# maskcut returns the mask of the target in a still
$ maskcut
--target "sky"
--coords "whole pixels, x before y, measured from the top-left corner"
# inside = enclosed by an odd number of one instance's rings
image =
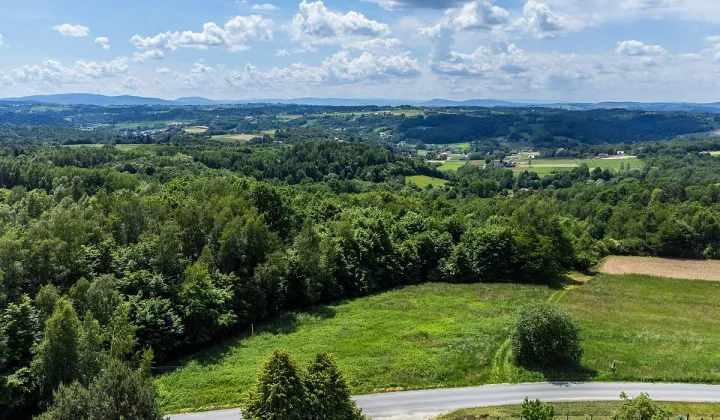
[[[214,99],[252,99],[312,97],[410,99],[504,99],[534,101],[544,100],[582,102],[619,101],[720,102],[720,0],[323,0],[141,0],[108,1],[86,0],[8,0],[0,2],[0,97],[74,92],[175,98],[195,95]]]

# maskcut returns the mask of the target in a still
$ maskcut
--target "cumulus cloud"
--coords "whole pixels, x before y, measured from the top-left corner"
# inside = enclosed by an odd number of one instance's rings
[[[139,62],[143,62],[150,59],[157,60],[161,60],[165,58],[163,51],[159,50],[148,50],[150,51],[138,52],[134,53],[133,57],[133,61]]]
[[[281,49],[277,51],[275,55],[278,57],[285,57],[290,56],[290,54],[287,49]]]
[[[51,28],[59,33],[63,36],[70,37],[84,37],[89,36],[90,28],[85,26],[66,23],[67,24],[56,25]]]
[[[127,74],[129,70],[126,57],[121,57],[114,60],[106,62],[100,62],[79,60],[70,65],[63,65],[60,61],[50,60],[45,61],[40,65],[26,66],[11,70],[6,78],[13,83],[47,82],[53,84],[73,84],[86,83],[96,79],[114,77]]]
[[[443,74],[461,76],[479,76],[491,73],[500,73],[513,75],[517,75],[526,72],[530,67],[530,62],[525,56],[525,52],[514,44],[504,45],[493,48],[485,46],[478,47],[472,54],[465,54],[457,52],[451,52],[448,59],[435,63],[433,67],[433,71]]]
[[[667,52],[664,48],[658,45],[647,45],[642,42],[634,40],[632,40],[617,42],[616,53],[627,56],[656,56],[666,54]]]
[[[276,10],[279,8],[278,7],[272,4],[267,3],[265,4],[256,4],[252,6],[252,10],[261,11],[271,11]]]
[[[191,73],[203,74],[207,74],[214,73],[215,70],[211,67],[206,65],[203,63],[194,63],[194,67],[191,71]]]
[[[626,0],[621,3],[620,7],[625,10],[642,11],[656,11],[673,7],[681,4],[680,0]]]
[[[397,10],[417,8],[438,9],[445,9],[457,6],[462,3],[462,0],[362,0],[368,2],[375,3],[388,10]]]
[[[132,77],[127,77],[122,80],[122,85],[125,89],[132,90],[136,90],[140,89],[143,85],[143,84],[139,79]]]
[[[156,73],[165,74],[173,72],[170,69],[166,67],[160,67],[156,69]]]
[[[0,32],[0,47],[4,46],[4,43],[3,36]]]
[[[301,11],[294,18],[290,26],[291,38],[295,41],[308,44],[321,43],[341,43],[352,37],[378,37],[390,35],[391,31],[389,25],[366,18],[363,14],[353,11],[344,14],[328,10],[322,1],[309,3],[304,0],[299,6]]]
[[[109,43],[109,38],[105,37],[99,37],[95,39],[94,43],[99,46],[104,50],[108,50],[112,48],[111,47]]]
[[[476,0],[468,3],[458,8],[453,8],[446,11],[444,17],[438,24],[433,27],[422,29],[421,32],[427,35],[436,36],[444,29],[449,29],[454,31],[473,30],[490,30],[501,26],[508,23],[510,15],[508,11],[485,0]]]
[[[152,37],[143,37],[139,35],[135,35],[129,40],[136,48],[145,50],[160,49],[173,51],[179,48],[189,48],[206,49],[210,47],[223,47],[231,51],[241,51],[249,49],[245,42],[252,40],[268,41],[273,39],[273,29],[274,23],[271,19],[267,19],[257,15],[237,16],[231,19],[221,27],[212,22],[204,23],[202,32],[183,31],[165,32]]]
[[[566,14],[555,12],[545,3],[541,3],[536,0],[528,0],[523,9],[523,18],[517,22],[518,26],[530,33],[537,39],[549,39],[564,35],[570,32],[581,30],[585,25],[580,21],[573,18]]]
[[[401,78],[411,78],[419,76],[421,71],[417,60],[412,58],[408,52],[402,52],[398,54],[379,54],[367,51],[355,54],[349,51],[342,51],[328,57],[318,66],[313,66],[303,63],[296,63],[286,68],[273,68],[268,71],[264,72],[249,64],[242,70],[231,71],[224,77],[227,83],[236,87],[259,86],[269,86],[287,84],[308,83],[337,84],[379,81]]]

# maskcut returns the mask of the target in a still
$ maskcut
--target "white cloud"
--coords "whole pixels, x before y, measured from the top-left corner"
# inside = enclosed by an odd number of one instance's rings
[[[106,37],[99,37],[95,39],[94,43],[99,46],[104,50],[108,50],[112,48],[111,47],[109,43],[109,39]]]
[[[617,42],[616,53],[627,56],[656,56],[666,54],[667,52],[664,48],[658,45],[647,45],[642,42],[634,40],[632,40]]]
[[[523,18],[518,21],[517,25],[521,28],[532,34],[536,39],[549,39],[564,35],[570,32],[579,31],[585,26],[584,23],[571,17],[567,14],[555,12],[545,3],[541,3],[536,0],[528,0],[523,9]]]
[[[213,22],[204,23],[202,32],[183,31],[185,32],[165,32],[152,37],[142,37],[138,35],[133,36],[130,41],[136,48],[147,50],[153,49],[176,50],[180,48],[189,48],[206,49],[210,47],[224,47],[231,51],[242,51],[251,48],[244,43],[251,40],[259,40],[268,41],[273,39],[273,21],[257,15],[237,16],[226,22],[222,28]]]
[[[203,63],[194,63],[194,67],[191,71],[191,73],[206,74],[212,73],[216,71],[212,68],[213,67],[208,66]]]
[[[664,9],[673,7],[681,4],[681,0],[626,0],[620,4],[621,9],[636,11],[648,11]]]
[[[417,8],[438,9],[447,9],[459,5],[463,0],[362,0],[364,1],[377,4],[388,10],[397,10]]]
[[[321,43],[341,43],[352,37],[371,37],[386,36],[391,33],[390,27],[386,24],[366,18],[363,14],[353,11],[344,14],[328,10],[322,1],[309,3],[305,0],[299,5],[300,13],[295,16],[290,26],[292,40],[308,44]]]
[[[0,32],[0,47],[4,46],[4,43],[3,36]]]
[[[166,67],[160,67],[156,69],[156,73],[165,74],[167,74],[172,72],[172,70]]]
[[[139,62],[143,62],[149,59],[160,60],[165,58],[163,51],[159,50],[148,50],[150,51],[138,52],[134,53],[133,57],[133,61]]]
[[[136,90],[140,89],[143,85],[142,81],[136,78],[132,77],[126,77],[125,79],[124,77],[122,84],[125,89],[132,90]]]
[[[276,10],[279,8],[278,7],[272,4],[267,3],[265,4],[256,4],[252,6],[252,10],[261,11],[271,11]]]
[[[90,28],[85,26],[79,25],[70,24],[66,23],[67,24],[56,25],[51,28],[59,33],[63,36],[70,37],[84,37],[89,36]]]
[[[68,66],[64,65],[60,61],[50,60],[44,61],[41,65],[27,66],[11,70],[6,78],[14,83],[21,83],[44,82],[52,84],[71,84],[88,83],[95,79],[114,77],[127,74],[129,70],[127,63],[127,58],[121,57],[108,62],[100,62],[79,60]]]
[[[470,54],[465,54],[457,52],[450,53],[450,57],[446,60],[435,63],[433,70],[439,73],[460,76],[481,76],[490,73],[499,73],[513,75],[517,75],[526,72],[530,67],[530,62],[525,56],[525,52],[512,43],[501,47],[492,48],[484,46],[480,47]]]
[[[358,55],[348,51],[343,51],[326,58],[320,65],[315,67],[304,63],[296,63],[286,68],[274,68],[265,72],[259,71],[256,67],[249,64],[241,71],[231,71],[224,77],[227,83],[236,87],[263,86],[267,87],[290,84],[300,84],[304,83],[328,85],[367,82],[378,82],[393,79],[400,79],[415,78],[421,74],[420,67],[416,59],[412,58],[408,52],[403,52],[388,54],[380,54],[367,51],[363,51]]]
[[[285,57],[290,56],[290,54],[287,49],[281,49],[277,51],[275,55],[278,57]]]

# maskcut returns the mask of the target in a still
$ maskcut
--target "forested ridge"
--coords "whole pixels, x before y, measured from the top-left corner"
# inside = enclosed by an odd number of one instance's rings
[[[361,296],[404,285],[426,282],[514,282],[547,283],[568,270],[587,270],[607,254],[652,255],[709,258],[720,257],[720,159],[701,152],[720,149],[718,140],[676,141],[627,145],[627,150],[645,159],[645,169],[593,170],[585,166],[544,176],[529,172],[516,174],[505,168],[466,166],[452,173],[440,173],[434,166],[384,143],[301,140],[287,144],[224,144],[192,135],[170,137],[159,144],[124,150],[116,147],[74,148],[46,145],[35,139],[39,129],[27,129],[24,136],[0,148],[0,383],[0,417],[20,418],[41,412],[53,399],[53,390],[75,383],[87,392],[99,388],[114,375],[132,375],[139,388],[154,362],[160,365],[281,312]],[[404,183],[410,175],[430,175],[448,181],[444,187],[421,189]],[[599,149],[576,148],[558,153],[590,154]],[[58,399],[72,390],[60,388]]]

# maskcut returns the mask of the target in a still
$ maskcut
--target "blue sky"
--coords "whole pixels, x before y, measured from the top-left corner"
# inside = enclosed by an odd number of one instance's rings
[[[222,99],[287,98],[308,96],[419,99],[439,98],[458,99],[480,98],[579,101],[720,101],[720,0],[434,0],[294,1],[284,0],[128,0],[121,2],[77,0],[26,0],[0,3],[0,97],[55,93],[83,92],[164,97],[199,96]]]

